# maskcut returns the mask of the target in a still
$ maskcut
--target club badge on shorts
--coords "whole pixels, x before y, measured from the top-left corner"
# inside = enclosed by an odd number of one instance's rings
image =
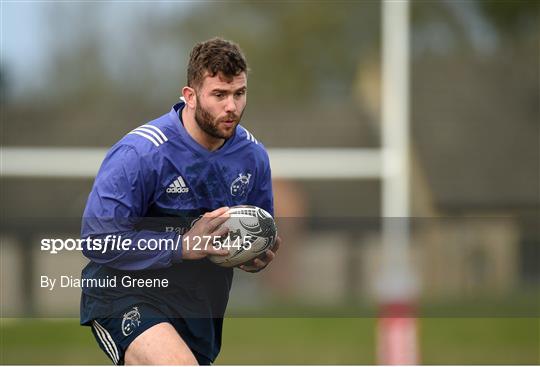
[[[141,315],[138,309],[138,307],[133,307],[133,309],[123,315],[122,326],[122,332],[124,336],[128,336],[140,325],[140,321]]]

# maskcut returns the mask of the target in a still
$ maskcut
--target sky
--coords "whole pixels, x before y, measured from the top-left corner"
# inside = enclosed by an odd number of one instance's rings
[[[48,70],[55,47],[69,47],[84,32],[95,32],[108,42],[104,45],[114,52],[116,48],[121,47],[125,39],[137,30],[137,22],[148,17],[175,17],[187,14],[194,3],[173,1],[161,2],[128,2],[124,1],[108,2],[76,2],[10,1],[0,0],[1,22],[1,48],[0,59],[10,85],[16,95],[22,93],[28,88],[39,87],[43,80],[40,76]],[[88,20],[86,9],[93,9]]]
[[[23,83],[31,83],[34,75],[40,72],[46,59],[46,47],[47,33],[42,31],[46,28],[46,22],[43,13],[43,8],[47,4],[25,3],[8,3],[2,1],[1,8],[1,57],[2,67],[7,69],[11,79],[15,79]]]

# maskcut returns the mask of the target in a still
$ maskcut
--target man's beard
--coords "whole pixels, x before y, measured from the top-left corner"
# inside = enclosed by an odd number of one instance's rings
[[[243,110],[240,116],[233,114],[229,114],[226,119],[234,120],[235,122],[234,128],[229,132],[220,131],[218,127],[219,126],[219,122],[216,117],[207,110],[201,106],[199,98],[195,111],[195,120],[200,129],[210,136],[214,138],[221,139],[227,139],[234,135],[237,126],[243,114]]]

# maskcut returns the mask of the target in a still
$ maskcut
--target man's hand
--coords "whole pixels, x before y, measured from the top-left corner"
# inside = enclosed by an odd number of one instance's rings
[[[258,272],[264,269],[270,262],[274,260],[276,253],[280,246],[282,241],[280,237],[278,236],[272,250],[267,250],[265,254],[264,258],[257,258],[250,262],[239,266],[239,268],[247,272],[254,273]]]
[[[201,259],[209,255],[226,255],[230,252],[225,249],[215,249],[212,240],[208,240],[208,238],[214,238],[226,235],[229,231],[229,229],[221,225],[229,218],[229,207],[222,207],[211,212],[205,213],[201,219],[197,221],[189,231],[185,233],[182,239],[182,259],[189,260],[196,260]],[[197,247],[193,246],[198,243]]]

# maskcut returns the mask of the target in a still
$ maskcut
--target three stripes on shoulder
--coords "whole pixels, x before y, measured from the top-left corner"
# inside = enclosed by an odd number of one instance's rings
[[[164,133],[158,128],[152,125],[146,124],[133,130],[127,134],[135,134],[143,137],[150,141],[157,147],[163,144],[168,141],[168,140]]]
[[[135,134],[143,137],[150,141],[157,147],[163,144],[168,141],[168,140],[164,133],[160,129],[152,125],[146,124],[134,129],[127,134]],[[256,144],[259,144],[258,140],[246,129],[244,128],[246,135],[246,139]]]
[[[255,137],[246,129],[244,128],[245,131],[247,136],[246,135],[246,139],[251,141],[256,144],[260,144],[259,143]]]

